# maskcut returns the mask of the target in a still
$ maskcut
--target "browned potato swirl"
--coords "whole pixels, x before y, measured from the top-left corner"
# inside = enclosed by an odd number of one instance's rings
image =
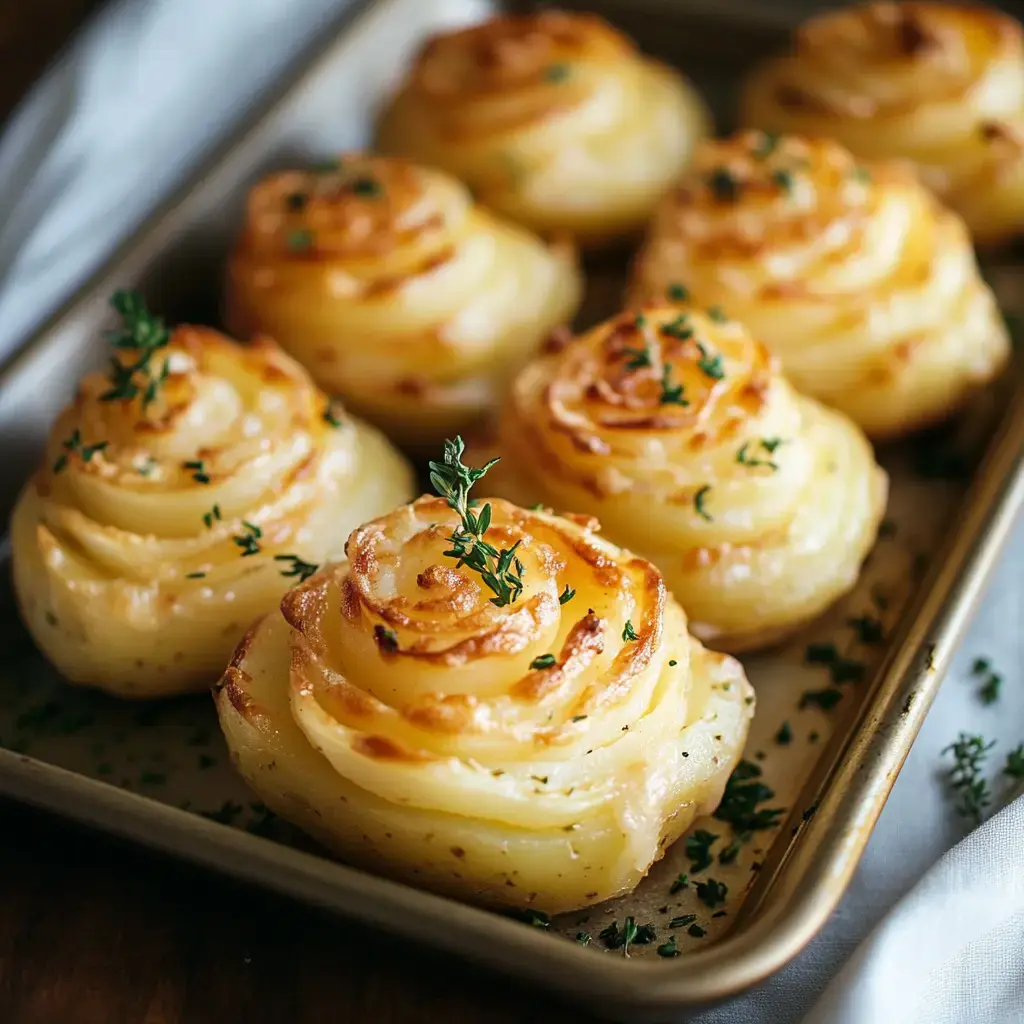
[[[696,309],[661,306],[612,318],[559,351],[536,360],[518,378],[500,419],[498,451],[502,459],[485,482],[497,493],[525,504],[539,501],[557,508],[574,508],[600,517],[611,539],[652,560],[689,616],[694,633],[715,646],[736,652],[770,644],[817,615],[854,584],[886,506],[886,478],[861,431],[844,416],[795,393],[770,355],[741,324]]]
[[[860,157],[871,159],[908,158],[917,165],[925,181],[964,217],[977,242],[998,244],[1024,231],[1024,31],[1013,17],[986,6],[932,2],[871,2],[821,14],[799,28],[790,53],[766,62],[746,83],[742,115],[744,123],[765,129],[836,138]]]
[[[1008,334],[992,293],[981,277],[963,220],[936,200],[907,166],[893,164],[861,165],[837,143],[749,131],[700,147],[690,172],[661,206],[634,268],[630,297],[634,304],[688,294],[701,306],[718,306],[747,326],[781,358],[786,373],[799,390],[845,412],[876,439],[897,436],[944,419],[1001,370],[1009,355]]]
[[[523,510],[500,500],[490,503],[486,542],[505,550],[516,544],[522,590],[512,603],[499,604],[477,574],[444,554],[460,521],[444,499],[424,497],[356,530],[348,540],[346,561],[323,570],[287,595],[280,610],[259,622],[240,646],[216,693],[217,712],[236,763],[263,801],[350,861],[473,901],[559,911],[591,904],[630,890],[694,818],[716,806],[745,738],[754,698],[737,661],[706,650],[687,634],[685,613],[667,594],[658,570],[596,536],[596,523]]]
[[[546,244],[522,229],[497,218],[474,204],[466,188],[449,176],[400,161],[350,154],[315,171],[291,171],[269,176],[251,191],[245,226],[229,264],[225,316],[239,336],[268,332],[307,367],[321,386],[406,446],[435,449],[443,437],[470,426],[497,406],[510,378],[534,353],[551,330],[575,314],[582,283],[571,246]]]
[[[112,399],[112,380],[103,373],[89,374],[52,429],[45,462],[23,490],[12,519],[13,579],[21,612],[38,646],[68,680],[129,697],[155,697],[208,687],[253,619],[273,607],[295,579],[331,556],[338,557],[351,526],[408,498],[413,483],[410,469],[382,436],[327,402],[302,369],[267,340],[243,347],[204,327],[178,327],[153,357],[151,378],[160,384],[149,401],[141,373],[120,389],[135,396]]]
[[[639,54],[630,41],[595,15],[547,11],[535,14],[499,16],[474,27],[439,35],[428,42],[381,122],[378,144],[383,151],[404,154],[424,163],[444,168],[468,183],[483,203],[542,233],[568,231],[585,246],[604,245],[640,231],[657,201],[689,160],[695,142],[706,134],[711,120],[693,89],[676,71]]]

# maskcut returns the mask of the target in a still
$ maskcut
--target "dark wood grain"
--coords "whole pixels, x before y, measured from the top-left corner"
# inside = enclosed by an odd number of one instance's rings
[[[561,1024],[589,1020],[533,991],[516,991],[510,983],[369,932],[360,927],[58,821],[41,813],[0,802],[0,1021],[9,1024],[330,1024],[364,1021],[379,1024],[528,1024]]]

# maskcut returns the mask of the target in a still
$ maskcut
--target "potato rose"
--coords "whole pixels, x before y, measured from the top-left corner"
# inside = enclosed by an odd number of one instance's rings
[[[861,166],[837,143],[750,131],[701,147],[691,172],[662,204],[635,265],[630,297],[635,304],[687,294],[703,306],[718,306],[750,328],[781,358],[787,375],[798,389],[847,413],[874,438],[893,437],[944,420],[1001,369],[1009,355],[1009,337],[991,291],[981,279],[966,228],[959,216],[943,207],[906,166],[891,164]]]
[[[852,586],[875,536],[886,502],[886,478],[861,431],[845,417],[795,393],[763,346],[742,325],[689,308],[649,307],[639,314],[625,313],[597,327],[561,350],[535,361],[519,376],[500,420],[498,449],[503,459],[489,479],[493,492],[520,502],[575,509],[600,517],[610,539],[653,561],[690,618],[693,633],[717,647],[738,652],[771,643],[811,619]]]
[[[474,508],[478,535],[504,569],[490,580],[448,552],[466,541],[465,522],[443,498],[424,497],[356,530],[348,541],[346,561],[327,567],[284,597],[280,612],[267,616],[246,636],[216,691],[216,704],[227,742],[242,773],[267,805],[349,861],[472,901],[563,912],[629,891],[698,814],[715,808],[745,738],[754,698],[737,661],[706,650],[687,633],[685,613],[668,595],[657,569],[597,537],[597,524],[521,509],[500,500]]]
[[[408,498],[412,485],[411,471],[383,437],[327,402],[302,370],[268,341],[242,347],[207,328],[179,327],[171,333],[146,313],[137,296],[122,293],[114,299],[126,317],[110,376],[88,375],[52,428],[46,461],[22,491],[12,521],[14,583],[23,618],[41,650],[67,679],[128,697],[162,696],[208,687],[253,619],[274,607],[288,587],[340,552],[353,525]]]
[[[553,328],[574,316],[582,284],[570,246],[547,246],[529,233],[476,207],[464,186],[446,175],[393,160],[349,155],[313,171],[275,173],[258,184],[250,194],[246,224],[229,263],[224,319],[240,337],[266,331],[309,369],[318,384],[403,444],[434,449],[445,435],[468,426],[494,409],[512,375],[530,358]]]
[[[629,40],[595,16],[549,11],[536,14],[499,16],[474,27],[436,36],[425,45],[409,76],[381,120],[378,147],[448,170],[471,186],[481,202],[542,233],[568,231],[584,246],[602,245],[637,233],[687,162],[696,141],[707,134],[711,120],[698,96],[678,72],[639,54]]]
[[[836,138],[860,157],[873,159],[903,157],[915,162],[926,182],[962,215],[979,243],[999,243],[1020,234],[1024,226],[1024,32],[1014,18],[985,6],[921,2],[899,3],[875,2],[818,15],[799,29],[791,52],[764,64],[752,75],[744,91],[743,123],[767,129]]]

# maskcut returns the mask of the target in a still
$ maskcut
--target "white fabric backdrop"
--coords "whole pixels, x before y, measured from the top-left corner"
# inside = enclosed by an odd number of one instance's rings
[[[779,1024],[800,1020],[819,1001],[810,1019],[816,1024],[1005,1024],[1024,1022],[1024,799],[1016,802],[924,873],[963,836],[944,789],[941,749],[963,729],[999,740],[990,764],[1001,767],[1006,751],[1024,740],[1024,693],[1020,684],[1024,645],[1024,533],[1018,530],[968,641],[948,678],[898,781],[850,890],[826,928],[799,958],[760,989],[694,1018],[701,1024]],[[344,5],[334,0],[121,0],[89,25],[65,60],[51,71],[14,115],[0,141],[0,360],[104,260],[124,237]],[[977,701],[967,667],[979,653],[989,657],[1006,678],[1000,703],[985,708]],[[855,948],[895,904],[896,907],[850,960]]]

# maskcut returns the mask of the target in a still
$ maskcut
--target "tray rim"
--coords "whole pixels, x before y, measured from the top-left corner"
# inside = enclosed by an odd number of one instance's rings
[[[796,955],[823,925],[842,896],[1016,518],[1024,504],[1024,376],[1019,373],[1006,412],[959,510],[958,526],[947,531],[931,569],[902,613],[885,658],[869,684],[849,730],[838,730],[821,755],[784,825],[797,833],[784,849],[776,840],[730,929],[718,940],[673,962],[604,957],[487,910],[398,883],[213,821],[22,754],[0,748],[0,794],[56,814],[457,955],[505,974],[514,974],[607,1013],[623,1010],[633,1015],[677,1011],[730,997],[766,978]],[[200,184],[256,141],[264,124],[327,61],[367,14],[409,0],[355,0],[294,63],[276,84],[253,101],[230,132],[43,324],[0,365],[0,400],[46,351],[48,341],[70,326],[84,308],[104,298],[119,275],[158,247]],[[703,9],[694,13],[696,21],[708,19]]]

